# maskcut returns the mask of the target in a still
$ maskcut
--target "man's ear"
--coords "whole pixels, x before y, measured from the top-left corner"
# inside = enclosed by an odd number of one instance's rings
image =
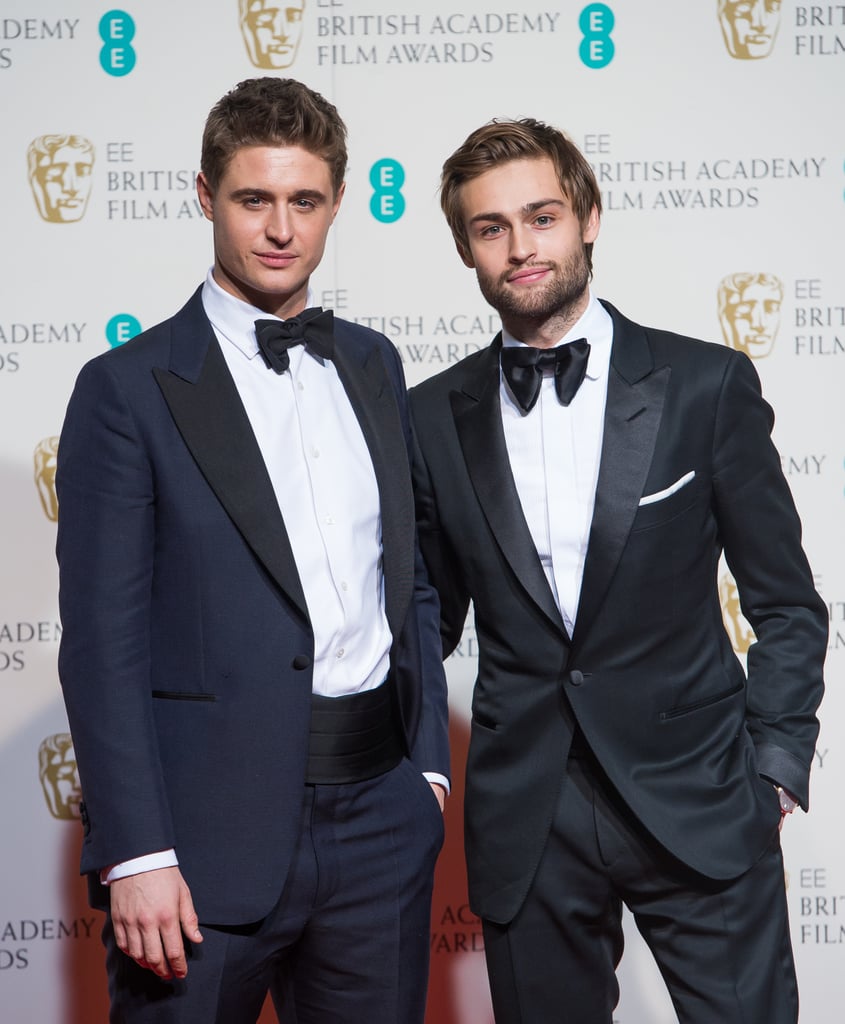
[[[456,248],[461,259],[465,266],[471,269],[475,269],[475,264],[471,253],[469,249],[456,239],[455,242]]]
[[[600,227],[600,216],[597,207],[593,205],[582,232],[582,241],[586,244],[594,242],[598,236]]]
[[[199,172],[196,183],[198,200],[205,216],[208,220],[213,221],[213,194],[206,178],[203,172]]]
[[[346,183],[344,180],[341,184],[334,198],[332,209],[332,224],[337,214],[341,205],[341,201],[345,193]]]

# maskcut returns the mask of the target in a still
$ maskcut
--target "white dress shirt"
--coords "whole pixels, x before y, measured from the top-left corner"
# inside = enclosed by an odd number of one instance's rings
[[[557,399],[552,372],[544,375],[538,400],[530,412],[524,413],[514,398],[503,374],[500,378],[500,403],[505,439],[515,484],[529,530],[556,602],[570,637],[575,624],[594,505],[601,451],[612,338],[612,319],[591,292],[586,311],[558,344],[586,338],[591,346],[585,379],[568,408]],[[523,344],[503,330],[503,346],[518,346]]]
[[[202,291],[203,304],[245,408],[271,480],[291,544],[314,633],[313,692],[328,696],[342,696],[376,687],[386,679],[392,639],[384,608],[384,586],[382,574],[380,501],[372,461],[359,424],[333,363],[322,359],[299,345],[289,349],[290,369],[280,375],[269,369],[259,351],[254,328],[255,319],[276,319],[224,292],[209,273]]]

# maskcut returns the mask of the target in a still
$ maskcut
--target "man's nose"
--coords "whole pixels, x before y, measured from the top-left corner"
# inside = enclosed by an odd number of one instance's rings
[[[289,242],[293,234],[292,222],[289,211],[283,206],[278,207],[274,207],[268,218],[266,226],[266,233],[268,237],[282,244]]]
[[[519,225],[512,229],[510,240],[510,248],[509,255],[512,262],[525,262],[536,254],[536,243],[530,228]]]

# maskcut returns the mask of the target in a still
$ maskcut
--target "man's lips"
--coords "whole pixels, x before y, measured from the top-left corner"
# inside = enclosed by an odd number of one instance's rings
[[[289,252],[259,252],[254,254],[265,266],[275,268],[284,268],[289,266],[298,259],[297,255]]]
[[[532,266],[523,268],[508,275],[506,279],[508,284],[527,285],[540,280],[552,271],[550,266]]]

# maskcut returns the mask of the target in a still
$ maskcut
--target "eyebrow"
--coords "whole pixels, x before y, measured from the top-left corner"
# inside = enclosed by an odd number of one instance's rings
[[[269,200],[274,200],[275,194],[259,187],[244,187],[230,192],[230,198],[235,200],[255,196]],[[291,194],[288,198],[293,200],[308,199],[318,203],[328,201],[327,195],[320,190],[303,188]]]
[[[521,208],[520,212],[523,216],[530,215],[547,206],[554,206],[563,208],[567,205],[563,200],[555,198],[546,198],[527,203]],[[468,223],[473,224],[483,221],[497,223],[502,223],[506,222],[508,218],[503,214],[498,212],[482,212],[472,217]]]

